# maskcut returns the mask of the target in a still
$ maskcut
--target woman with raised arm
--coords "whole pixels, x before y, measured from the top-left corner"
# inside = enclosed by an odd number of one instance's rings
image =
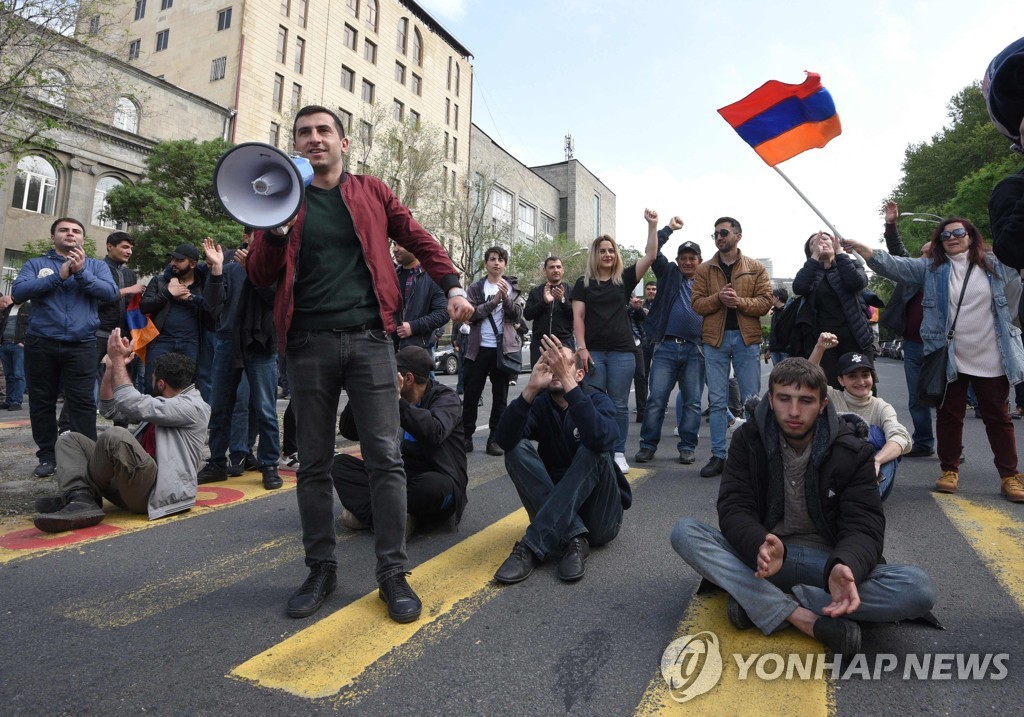
[[[629,392],[635,369],[635,345],[627,311],[630,294],[656,259],[658,250],[657,225],[658,213],[648,208],[643,215],[649,227],[644,255],[634,265],[624,268],[617,242],[609,235],[598,236],[591,244],[585,275],[577,280],[572,292],[572,301],[577,351],[584,366],[592,367],[587,383],[606,392],[616,407],[619,437],[614,449],[615,462],[623,473],[630,471],[624,453],[629,424],[628,417]]]
[[[875,272],[889,279],[923,289],[923,318],[920,331],[926,356],[948,345],[946,394],[937,410],[936,432],[938,453],[942,473],[934,486],[937,492],[954,493],[958,487],[962,435],[968,385],[973,385],[1001,482],[1001,492],[1010,502],[1024,502],[1024,475],[1017,472],[1017,455],[1014,430],[1007,403],[1009,386],[1024,381],[1024,348],[1021,344],[1021,330],[1014,326],[1004,287],[1014,276],[991,254],[979,230],[965,218],[951,216],[938,224],[931,237],[931,258],[897,257],[854,241],[845,241],[845,247],[860,254]]]

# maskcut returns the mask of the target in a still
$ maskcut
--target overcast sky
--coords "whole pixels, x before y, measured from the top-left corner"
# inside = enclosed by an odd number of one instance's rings
[[[1019,5],[1007,0],[901,2],[862,0],[850,3],[794,2],[607,0],[418,0],[474,54],[473,121],[527,166],[563,161],[564,134],[574,135],[576,157],[616,194],[617,227],[609,228],[621,243],[641,248],[645,235],[642,211],[650,205],[664,220],[678,213],[686,223],[667,246],[672,252],[681,240],[698,241],[709,258],[714,249],[710,238],[715,218],[726,214],[739,219],[745,232],[740,247],[747,255],[773,258],[777,277],[792,277],[803,261],[802,242],[823,223],[716,112],[771,79],[799,84],[806,70],[818,72],[834,99],[844,132],[823,149],[807,152],[779,166],[845,236],[875,241],[881,234],[880,204],[897,182],[906,145],[927,140],[947,122],[946,103],[952,95],[982,75],[992,57],[1024,32]]]

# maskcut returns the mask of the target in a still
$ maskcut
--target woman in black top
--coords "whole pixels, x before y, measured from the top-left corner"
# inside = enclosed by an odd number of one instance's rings
[[[861,352],[874,356],[874,335],[867,317],[866,304],[861,292],[867,287],[868,280],[862,264],[845,252],[841,244],[828,233],[820,232],[810,236],[804,248],[807,261],[793,280],[793,293],[804,297],[809,304],[814,325],[811,331],[833,333],[838,339],[838,348],[821,360],[821,367],[825,372],[830,385],[839,390],[837,367],[838,357],[849,352]]]
[[[624,458],[625,443],[628,431],[628,405],[629,391],[635,368],[635,343],[627,312],[629,298],[634,288],[652,264],[658,253],[657,226],[657,212],[647,209],[644,215],[648,225],[648,236],[644,255],[635,265],[624,268],[622,258],[615,240],[606,234],[596,238],[591,245],[585,276],[577,280],[572,296],[577,353],[584,366],[594,365],[588,383],[608,393],[616,407],[619,437],[615,447],[615,462],[624,473],[630,469]]]

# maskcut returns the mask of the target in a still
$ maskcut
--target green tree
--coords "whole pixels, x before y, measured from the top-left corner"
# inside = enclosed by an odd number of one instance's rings
[[[138,185],[124,185],[113,190],[107,196],[108,208],[105,213],[108,218],[129,223],[136,241],[133,263],[141,274],[157,273],[166,265],[168,253],[180,243],[191,243],[201,252],[203,238],[209,236],[226,247],[235,247],[241,242],[241,228],[223,212],[213,190],[213,173],[218,159],[232,145],[220,139],[203,142],[188,139],[158,143],[148,160],[145,178]]]
[[[543,265],[548,257],[557,256],[562,260],[564,271],[564,280],[571,284],[584,273],[587,257],[587,249],[569,241],[563,232],[554,237],[542,236],[534,242],[518,242],[511,253],[507,273],[518,278],[520,288],[524,293],[545,281]]]

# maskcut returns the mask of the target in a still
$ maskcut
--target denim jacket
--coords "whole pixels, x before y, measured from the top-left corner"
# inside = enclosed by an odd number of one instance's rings
[[[938,267],[934,267],[931,259],[895,257],[882,250],[875,250],[867,264],[880,275],[894,281],[903,282],[913,287],[923,287],[923,319],[920,331],[926,355],[943,347],[952,318],[949,314],[949,296],[950,262],[946,261]],[[1005,288],[1010,273],[995,256],[988,254],[985,272],[990,283],[995,331],[1005,373],[1012,386],[1024,381],[1024,346],[1021,341],[1021,330],[1012,325],[1012,313],[1006,298]],[[950,343],[947,373],[947,381],[956,380],[955,337]]]

